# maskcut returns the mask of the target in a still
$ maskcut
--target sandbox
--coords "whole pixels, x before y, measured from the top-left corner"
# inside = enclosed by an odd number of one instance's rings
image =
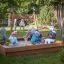
[[[12,46],[14,47],[4,45],[0,45],[0,54],[7,56],[10,56],[21,55],[34,54],[38,53],[51,52],[55,52],[60,50],[61,48],[59,47],[64,46],[64,42],[63,44],[62,41],[57,41],[57,42],[49,44],[45,44],[31,45],[27,45],[27,44],[22,46],[22,44],[21,44],[18,46]],[[21,43],[21,42],[20,41],[20,43]]]

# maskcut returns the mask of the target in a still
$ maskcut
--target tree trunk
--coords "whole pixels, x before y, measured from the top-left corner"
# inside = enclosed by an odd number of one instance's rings
[[[58,9],[58,21],[60,29],[63,42],[64,42],[64,26],[63,15],[64,11],[63,13],[63,8],[62,4],[59,4]]]
[[[64,17],[63,19],[64,13],[64,7],[63,4],[61,9],[62,17],[62,24],[61,28],[62,32],[62,39],[64,43]]]
[[[11,13],[9,13],[8,16],[8,26],[12,25],[11,24]]]
[[[63,6],[61,4],[57,4],[57,7],[56,5],[55,10],[57,10],[57,16],[59,27],[61,33],[62,39],[63,41],[64,39],[64,33],[63,20]]]

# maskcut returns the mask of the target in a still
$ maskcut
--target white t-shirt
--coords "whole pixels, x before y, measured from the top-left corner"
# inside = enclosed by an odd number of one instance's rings
[[[45,44],[50,44],[51,42],[55,42],[55,39],[52,39],[49,38],[45,39]]]
[[[25,26],[24,20],[20,20],[22,21],[19,23],[19,26]]]
[[[49,30],[53,31],[54,30],[54,26],[48,26]]]

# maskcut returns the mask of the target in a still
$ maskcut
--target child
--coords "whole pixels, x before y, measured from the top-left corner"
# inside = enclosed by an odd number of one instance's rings
[[[22,26],[24,30],[25,22],[24,21],[26,20],[22,19],[21,20],[19,24],[21,30],[21,28]]]
[[[27,41],[28,40],[31,39],[31,38],[33,34],[33,33],[38,29],[32,26],[29,26],[29,29],[25,37]]]
[[[53,42],[55,42],[56,34],[57,33],[53,30],[49,31],[48,37],[49,38],[45,39],[45,44],[49,44]]]
[[[16,33],[15,31],[13,32],[12,32],[9,38],[9,39],[11,43],[11,44],[16,45],[17,44],[17,40]]]
[[[31,38],[31,40],[32,44],[36,44],[40,42],[40,32],[39,31],[35,31]]]
[[[3,41],[5,42],[7,38],[6,33],[6,31],[4,27],[1,27],[0,32],[0,36],[1,36]]]
[[[56,37],[56,33],[53,29],[53,31],[50,31],[49,34],[49,38],[51,39],[55,39]]]

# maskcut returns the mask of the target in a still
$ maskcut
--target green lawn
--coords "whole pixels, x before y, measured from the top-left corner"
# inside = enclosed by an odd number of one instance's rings
[[[25,35],[27,31],[27,30],[22,31],[24,30],[17,30],[17,37],[21,37],[25,36]],[[59,30],[56,30],[56,35],[57,33],[56,40],[61,40],[61,34]],[[6,32],[7,37],[9,37],[11,33],[10,29],[9,31],[8,29]],[[41,30],[42,34],[47,33],[48,33],[48,30]],[[42,36],[46,38],[47,38],[46,34],[45,36]],[[1,35],[0,38],[1,40]]]
[[[23,30],[17,30],[17,36],[21,36],[20,37],[26,36],[25,35],[27,31],[28,30],[21,31]],[[61,34],[59,30],[56,30],[56,35],[57,33],[56,40],[61,40]],[[11,32],[12,31],[7,31],[6,33],[8,37],[10,36]],[[41,34],[48,33],[48,30],[43,31],[45,30],[41,31],[43,33]],[[42,36],[46,38],[47,38],[46,34],[45,36]]]
[[[18,56],[10,56],[12,57],[6,56],[8,57],[0,55],[0,64],[62,64],[61,60],[60,62],[59,54],[58,53],[60,52],[56,52],[54,53],[47,53],[43,54],[45,53],[41,54],[32,55]]]

